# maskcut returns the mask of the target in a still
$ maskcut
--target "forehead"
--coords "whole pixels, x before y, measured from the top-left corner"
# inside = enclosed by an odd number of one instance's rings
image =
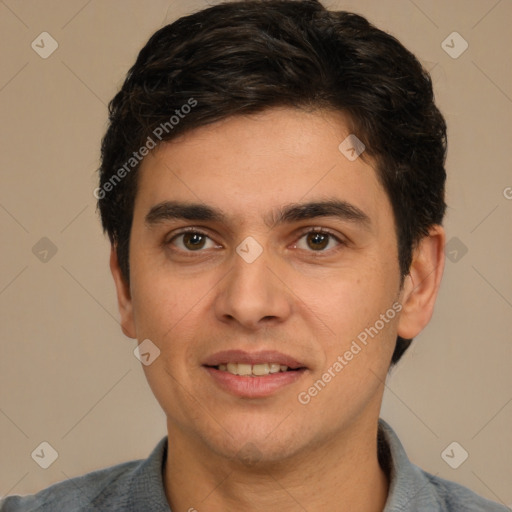
[[[172,141],[164,143],[145,158],[140,167],[136,203],[136,214],[146,215],[149,209],[164,201],[175,200],[206,204],[224,212],[239,222],[258,217],[265,223],[276,207],[287,204],[337,198],[349,202],[366,213],[378,223],[381,213],[390,213],[391,209],[388,198],[378,179],[371,158],[348,159],[343,141],[352,141],[346,118],[340,113],[329,111],[306,112],[294,109],[282,108],[269,110],[254,115],[232,117],[216,123],[195,129]]]

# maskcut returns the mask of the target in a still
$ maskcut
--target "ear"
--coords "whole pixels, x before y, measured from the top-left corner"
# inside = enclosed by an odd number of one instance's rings
[[[119,265],[116,248],[113,244],[111,247],[110,262],[110,267],[116,288],[118,304],[121,318],[121,327],[123,332],[127,337],[135,339],[136,335],[130,289],[123,276]]]
[[[400,295],[400,301],[402,305],[402,310],[398,324],[398,335],[406,339],[411,339],[415,337],[421,332],[431,319],[444,268],[445,258],[444,250],[445,242],[445,232],[442,226],[436,225],[429,229],[429,235],[422,238],[413,252],[413,258],[409,273],[405,278],[404,285]]]

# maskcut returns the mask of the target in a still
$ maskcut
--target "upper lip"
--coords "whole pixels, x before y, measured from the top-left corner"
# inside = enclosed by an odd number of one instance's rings
[[[292,357],[273,350],[268,351],[248,352],[241,350],[224,350],[216,353],[208,357],[203,364],[206,366],[217,366],[221,364],[234,363],[241,363],[254,365],[268,363],[277,363],[292,369],[305,368],[305,365]]]

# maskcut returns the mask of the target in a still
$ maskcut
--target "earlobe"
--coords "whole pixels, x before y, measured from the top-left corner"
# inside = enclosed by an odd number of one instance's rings
[[[398,335],[407,339],[412,339],[421,332],[431,319],[444,268],[445,257],[444,253],[445,233],[442,226],[436,225],[429,230],[429,235],[421,239],[413,254],[413,259],[408,276],[406,276],[400,299],[403,307],[398,325]]]
[[[133,319],[133,309],[129,284],[125,281],[120,268],[115,246],[111,245],[110,263],[110,267],[115,284],[119,310],[121,318],[121,327],[123,332],[127,337],[135,339],[136,338],[135,325]]]

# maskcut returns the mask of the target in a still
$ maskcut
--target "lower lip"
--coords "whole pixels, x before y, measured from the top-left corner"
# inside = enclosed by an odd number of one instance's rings
[[[300,379],[306,370],[302,369],[294,371],[281,372],[255,377],[234,375],[226,371],[222,371],[212,367],[204,367],[216,383],[224,390],[239,397],[250,398],[261,398],[269,396]]]

